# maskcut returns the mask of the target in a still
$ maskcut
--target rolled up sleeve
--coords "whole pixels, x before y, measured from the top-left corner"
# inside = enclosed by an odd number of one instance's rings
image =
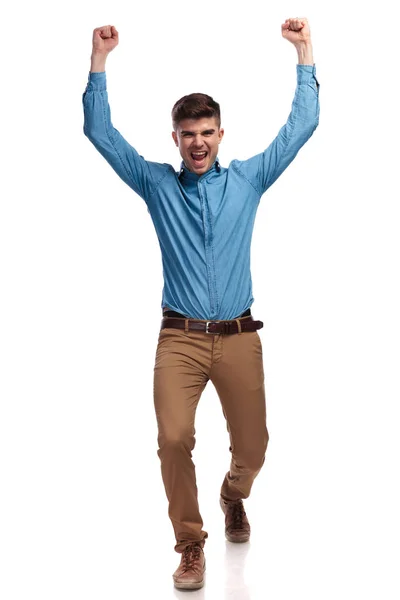
[[[317,79],[315,65],[303,65],[297,64],[297,84],[290,114],[284,126],[280,129],[278,134],[264,152],[244,161],[232,161],[232,166],[242,174],[261,195],[273,184],[293,160],[301,148],[312,135],[319,123],[320,106],[319,101],[319,91],[320,85]]]
[[[123,181],[147,202],[156,189],[168,170],[170,165],[145,160],[127,141],[113,125],[111,121],[111,113],[108,96],[105,72],[89,73],[87,86],[82,96],[84,115],[83,132]]]

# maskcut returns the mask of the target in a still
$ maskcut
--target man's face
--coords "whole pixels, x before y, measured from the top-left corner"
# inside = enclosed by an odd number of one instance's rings
[[[218,151],[218,147],[224,133],[223,129],[218,127],[217,121],[215,117],[196,119],[185,119],[179,122],[177,129],[172,135],[176,145],[179,149],[182,158],[188,170],[200,175],[208,171],[214,164]]]

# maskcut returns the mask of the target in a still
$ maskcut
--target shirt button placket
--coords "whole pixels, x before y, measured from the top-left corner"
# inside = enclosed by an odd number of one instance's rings
[[[215,303],[216,293],[214,281],[215,281],[215,275],[213,265],[212,242],[212,231],[209,216],[209,210],[205,190],[205,181],[199,181],[198,184],[199,195],[202,208],[202,213],[206,259],[208,278],[208,284],[209,294],[211,313],[210,318],[216,318],[216,307]]]

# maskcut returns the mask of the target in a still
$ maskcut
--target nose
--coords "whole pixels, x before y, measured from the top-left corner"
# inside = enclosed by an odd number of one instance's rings
[[[193,140],[193,146],[196,148],[200,148],[203,146],[203,142],[202,138],[200,134],[199,134],[195,136]]]

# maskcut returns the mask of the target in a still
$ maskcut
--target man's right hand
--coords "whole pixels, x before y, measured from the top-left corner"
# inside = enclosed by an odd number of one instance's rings
[[[105,72],[105,65],[108,54],[118,45],[119,41],[118,33],[115,27],[109,25],[94,29],[93,34],[93,40],[91,60],[91,72]]]
[[[108,25],[94,29],[93,33],[92,52],[92,56],[95,55],[107,56],[118,44],[119,42],[118,32],[114,26]]]

